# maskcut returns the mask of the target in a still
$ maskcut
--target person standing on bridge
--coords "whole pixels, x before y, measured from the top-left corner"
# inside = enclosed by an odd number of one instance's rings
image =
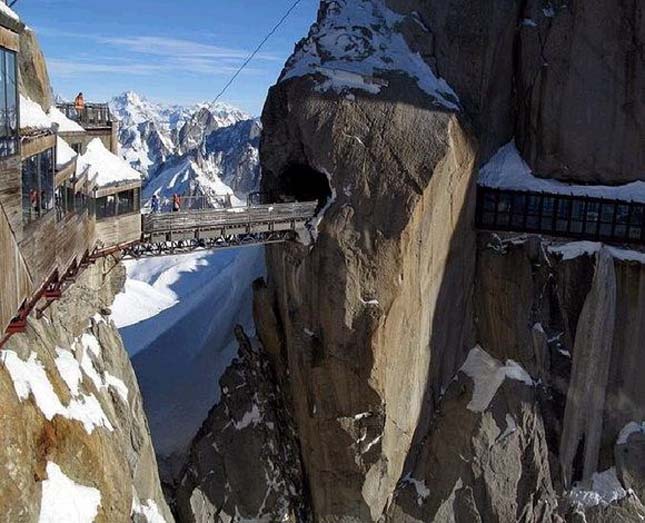
[[[82,92],[79,92],[79,93],[75,99],[74,105],[79,118],[80,118],[81,115],[85,108],[85,103],[84,96]]]
[[[174,194],[173,195],[173,212],[179,212],[181,208],[181,196],[176,193]]]
[[[158,213],[159,211],[159,199],[157,195],[158,194],[153,194],[151,201],[151,207],[152,213]]]

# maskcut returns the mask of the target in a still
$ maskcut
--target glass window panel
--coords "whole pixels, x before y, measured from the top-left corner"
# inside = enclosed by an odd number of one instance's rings
[[[553,226],[553,218],[549,216],[545,216],[544,218],[543,216],[541,223],[541,227],[544,231],[546,229],[551,229]]]
[[[619,204],[618,206],[617,204],[616,218],[616,222],[620,224],[626,224],[629,216],[629,206],[624,204]]]
[[[513,197],[513,214],[524,214],[526,207],[526,199],[527,201],[526,195],[520,194],[515,194]]]
[[[577,200],[572,202],[572,220],[581,221],[582,221],[584,214],[584,202],[582,201]]]
[[[572,221],[570,227],[570,232],[576,234],[581,234],[582,232],[582,222],[578,221]]]
[[[6,71],[7,85],[6,89],[7,95],[7,104],[8,126],[13,137],[16,136],[18,129],[17,98],[18,89],[16,77],[16,55],[9,51],[6,55]]]
[[[540,213],[541,197],[539,196],[529,196],[528,200],[527,211],[529,215],[537,215]]]
[[[516,228],[523,228],[524,224],[524,220],[525,216],[522,214],[513,214],[511,218],[511,225]]]
[[[482,223],[485,225],[493,225],[495,220],[495,214],[492,212],[484,212],[482,215]]]
[[[559,232],[564,233],[562,232],[567,232],[568,228],[568,220],[564,220],[558,219],[556,223],[556,231]]]
[[[612,228],[613,228],[612,224],[608,223],[601,223],[600,226],[599,232],[600,236],[605,237],[611,237],[612,233]]]
[[[43,210],[46,211],[53,209],[54,201],[53,203],[54,181],[53,158],[53,150],[50,149],[38,155],[37,160],[39,163],[40,185],[41,195],[41,205]]]
[[[558,199],[557,214],[558,218],[568,220],[571,206],[571,200]]]
[[[555,206],[555,200],[553,197],[545,196],[543,199],[543,204],[542,209],[543,215],[552,216],[554,212]]]
[[[630,219],[630,225],[634,225],[640,227],[643,222],[643,207],[640,205],[632,205],[632,213]]]
[[[603,203],[601,208],[601,212],[600,219],[603,223],[613,223],[614,214],[615,210],[615,204],[611,203]]]
[[[599,224],[598,223],[597,221],[587,221],[585,225],[585,233],[595,235]]]
[[[600,208],[600,204],[597,202],[588,202],[587,204],[586,219],[587,223],[592,222],[596,222],[599,220]],[[595,223],[593,226],[595,232]]]
[[[512,199],[512,196],[506,193],[502,193],[499,195],[498,208],[497,206],[499,214],[500,213],[509,212],[510,210],[511,203]]]
[[[527,230],[539,230],[540,226],[539,216],[533,216],[529,215],[527,218],[526,225]]]
[[[22,164],[22,197],[23,219],[27,223],[36,219],[40,216],[41,207],[38,168],[38,164],[37,157],[31,157],[24,160]]]
[[[508,226],[510,222],[510,215],[507,213],[498,213],[497,218],[497,225],[500,226]]]
[[[616,238],[620,239],[624,239],[626,236],[627,230],[627,226],[623,224],[617,224],[615,227],[613,236]]]
[[[636,240],[640,239],[641,235],[641,227],[635,226],[633,226],[629,228],[629,239]]]

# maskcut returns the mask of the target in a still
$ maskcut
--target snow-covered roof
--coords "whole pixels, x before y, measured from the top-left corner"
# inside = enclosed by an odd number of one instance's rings
[[[59,137],[57,137],[57,168],[60,168],[66,165],[75,158],[77,154],[69,145],[66,141]]]
[[[16,21],[20,21],[20,19],[18,15],[8,6],[2,1],[0,0],[0,13],[2,13],[12,19]]]
[[[141,174],[135,170],[124,160],[115,155],[108,150],[100,139],[96,138],[88,144],[86,153],[79,157],[77,165],[77,172],[81,175],[87,170],[89,178],[94,180],[100,186],[107,186],[128,181],[141,181]]]
[[[52,122],[59,125],[59,132],[84,132],[84,128],[77,123],[68,118],[56,107],[52,106],[48,112],[48,116]]]
[[[511,190],[543,192],[579,196],[593,197],[645,203],[645,182],[638,181],[616,186],[596,185],[584,185],[570,184],[552,179],[539,178],[534,175],[529,165],[524,161],[516,147],[515,143],[512,141],[502,147],[498,151],[488,163],[479,170],[478,184],[487,187]]]
[[[52,121],[39,104],[20,94],[20,129],[51,129],[52,125]]]
[[[433,97],[436,104],[452,110],[459,110],[459,99],[455,92],[443,78],[437,77],[432,69],[418,53],[411,50],[398,27],[404,21],[404,17],[389,9],[383,0],[337,0],[326,12],[322,20],[312,26],[308,37],[297,49],[287,63],[281,80],[318,73],[326,78],[316,88],[321,91],[333,90],[340,92],[350,89],[361,89],[376,95],[387,83],[378,77],[384,72],[399,72],[411,77],[421,89]]]

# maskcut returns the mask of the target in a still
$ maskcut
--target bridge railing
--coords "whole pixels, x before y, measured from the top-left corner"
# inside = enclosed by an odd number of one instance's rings
[[[179,210],[182,211],[189,211],[204,210],[218,208],[231,208],[234,206],[233,195],[229,194],[220,194],[222,195],[196,196],[181,196]],[[156,212],[165,213],[174,211],[173,197],[165,197],[159,199]],[[145,206],[147,211],[152,211],[152,205],[150,200]]]
[[[66,117],[80,124],[85,127],[99,127],[111,125],[112,121],[111,113],[107,103],[86,103],[83,109],[77,110],[74,103],[58,103],[57,107]]]
[[[257,224],[261,224],[294,221],[302,223],[312,218],[316,214],[317,202],[299,202],[295,203],[213,209],[191,210],[166,213],[150,213],[143,216],[143,234],[152,234],[177,231],[203,230],[221,227],[251,226]]]
[[[476,224],[478,228],[494,230],[537,233],[560,237],[624,243],[645,244],[645,205],[641,203],[592,197],[542,192],[533,192],[501,189],[478,186],[477,197]]]

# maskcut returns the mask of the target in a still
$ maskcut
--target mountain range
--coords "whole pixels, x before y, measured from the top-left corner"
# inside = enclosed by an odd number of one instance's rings
[[[175,192],[185,196],[205,196],[214,206],[217,202],[216,195],[229,194],[234,195],[238,202],[243,201],[247,194],[257,189],[259,182],[259,157],[258,152],[261,127],[259,120],[237,108],[225,103],[218,102],[189,105],[166,105],[154,102],[135,92],[127,91],[109,101],[111,110],[120,123],[119,130],[120,154],[145,177],[144,197],[149,198],[155,193],[162,199],[171,197]]]

